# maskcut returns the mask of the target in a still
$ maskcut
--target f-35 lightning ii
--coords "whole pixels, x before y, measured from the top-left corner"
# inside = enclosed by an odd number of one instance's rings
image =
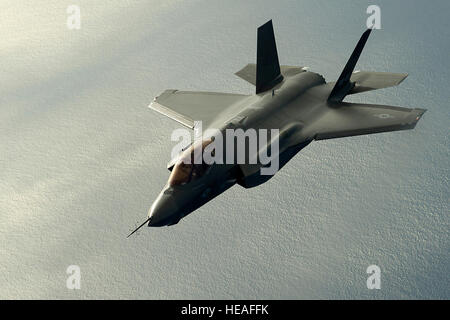
[[[201,121],[203,129],[214,128],[223,133],[228,129],[239,130],[258,129],[277,129],[279,134],[264,145],[258,145],[257,153],[263,148],[269,149],[275,140],[278,145],[277,161],[280,169],[295,155],[312,141],[384,132],[410,129],[414,128],[426,109],[414,109],[392,106],[342,102],[344,98],[349,95],[398,85],[407,77],[407,73],[396,73],[361,71],[353,71],[372,29],[369,29],[363,33],[340,76],[336,82],[327,82],[320,74],[308,71],[306,67],[279,65],[272,20],[257,29],[257,63],[247,65],[235,74],[257,87],[254,95],[208,92],[166,90],[151,103],[150,108],[174,120],[191,129],[195,129],[196,121]],[[130,235],[146,224],[150,226],[163,226],[177,224],[179,220],[237,183],[246,188],[254,187],[267,181],[273,175],[264,175],[260,172],[263,167],[268,166],[260,161],[256,163],[218,163],[208,164],[203,161],[185,161],[194,159],[195,149],[203,150],[214,140],[210,137],[203,137],[182,152],[167,165],[171,172],[168,182],[149,210],[148,219],[135,230]],[[249,158],[250,148],[247,143],[245,150],[245,159]],[[224,154],[232,151],[224,148]]]

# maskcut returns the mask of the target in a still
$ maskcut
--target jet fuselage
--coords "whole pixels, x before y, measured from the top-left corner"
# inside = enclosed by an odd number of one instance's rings
[[[224,138],[224,148],[223,155],[231,151],[226,149],[227,129],[240,130],[255,129],[258,134],[260,129],[278,129],[280,133],[278,142],[280,147],[279,162],[280,169],[297,153],[314,139],[306,134],[300,140],[297,136],[302,135],[304,123],[310,123],[322,113],[324,108],[329,108],[324,92],[331,91],[331,87],[326,85],[324,78],[319,74],[305,71],[286,78],[271,91],[266,92],[255,95],[227,108],[219,118],[228,119],[224,122],[212,122],[206,129],[218,129]],[[174,185],[167,183],[149,211],[149,226],[161,226],[175,224],[182,218],[237,183],[247,187],[254,187],[269,180],[273,175],[260,175],[258,169],[246,183],[241,171],[242,164],[214,164],[209,166],[204,175],[197,179],[184,184]],[[282,135],[292,127],[296,136],[295,143],[291,144],[292,134]],[[248,144],[245,150],[248,155]],[[298,117],[291,117],[294,113]],[[203,139],[209,139],[206,135]],[[293,107],[297,110],[292,112]]]

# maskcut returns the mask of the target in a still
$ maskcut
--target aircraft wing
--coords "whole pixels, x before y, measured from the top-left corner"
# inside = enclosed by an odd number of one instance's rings
[[[321,117],[317,120],[310,130],[312,130],[316,140],[336,138],[349,136],[360,135],[400,130],[413,129],[426,110],[424,109],[413,109],[382,105],[378,105],[351,103],[339,103],[336,107],[332,107]]]
[[[249,96],[246,95],[225,93],[207,92],[184,91],[172,90],[165,90],[160,96],[156,97],[149,107],[154,110],[192,129],[194,128],[194,121],[203,121],[203,127],[205,127],[221,112],[227,107]]]

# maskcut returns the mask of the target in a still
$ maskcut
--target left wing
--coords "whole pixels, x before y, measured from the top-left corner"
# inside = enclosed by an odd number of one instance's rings
[[[202,121],[204,128],[220,113],[226,108],[248,97],[247,95],[226,93],[206,92],[183,91],[173,90],[165,90],[160,96],[156,97],[149,107],[154,110],[192,129],[194,128],[194,121]]]
[[[336,107],[332,107],[309,128],[310,134],[314,135],[315,139],[318,140],[368,134],[400,130],[413,129],[426,110],[424,109],[413,109],[382,105],[378,105],[351,103],[339,103]]]

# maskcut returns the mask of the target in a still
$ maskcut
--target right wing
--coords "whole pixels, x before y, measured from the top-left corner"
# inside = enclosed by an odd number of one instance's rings
[[[160,96],[156,97],[149,107],[154,110],[192,129],[194,128],[194,121],[202,121],[204,129],[220,113],[229,106],[249,96],[245,95],[225,93],[207,92],[181,91],[175,90],[165,90]]]
[[[351,103],[340,103],[333,107],[320,118],[312,125],[310,129],[316,140],[327,139],[359,135],[410,129],[414,128],[419,120],[426,110],[424,109],[413,109],[382,105],[378,105]]]

